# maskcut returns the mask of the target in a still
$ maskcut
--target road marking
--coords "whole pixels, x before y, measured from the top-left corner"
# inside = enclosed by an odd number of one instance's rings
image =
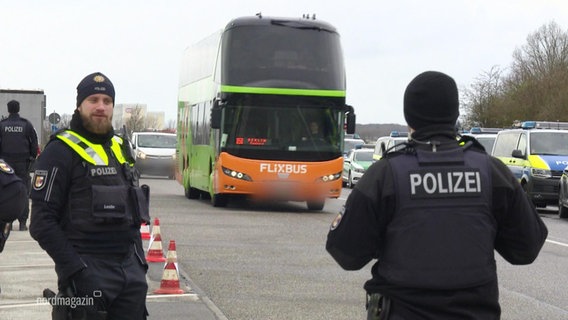
[[[568,247],[568,244],[556,241],[550,240],[546,240],[546,242],[547,242],[558,245],[566,247]]]
[[[11,304],[6,304],[0,305],[0,310],[5,309],[19,308],[26,307],[46,306],[50,306],[51,305],[47,302],[39,302],[41,303],[35,302],[27,302],[29,303]]]
[[[152,294],[148,294],[146,298],[147,300],[150,299],[170,298],[173,297],[189,297],[193,298],[198,299],[198,295],[194,293],[184,293],[182,294],[168,294],[160,295]]]
[[[25,265],[6,265],[0,266],[0,269],[23,268],[29,269],[40,268],[52,267],[55,265],[52,263],[50,264],[43,264]]]

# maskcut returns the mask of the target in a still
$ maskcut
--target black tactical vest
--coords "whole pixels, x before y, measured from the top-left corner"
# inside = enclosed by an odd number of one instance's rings
[[[497,224],[491,212],[492,202],[491,192],[492,188],[490,163],[487,154],[455,148],[437,152],[417,150],[415,154],[405,154],[388,159],[393,171],[397,198],[397,209],[387,228],[383,253],[379,259],[378,272],[392,284],[415,288],[454,289],[479,285],[493,279],[496,275],[494,255],[494,242]]]
[[[20,161],[29,159],[30,155],[30,143],[26,136],[26,131],[27,121],[24,119],[16,116],[11,116],[0,122],[1,140],[0,149],[2,153],[2,157],[6,160],[11,160]]]
[[[129,170],[129,166],[125,163],[118,141],[112,140],[111,146],[103,146],[91,143],[74,132],[70,131],[64,131],[56,136],[68,145],[83,158],[83,165],[85,169],[85,177],[77,182],[71,189],[68,199],[70,228],[65,228],[69,239],[77,239],[84,240],[85,233],[116,232],[117,241],[121,234],[126,235],[128,231],[137,225],[135,211],[136,203],[131,190],[132,185],[128,180],[124,170]]]

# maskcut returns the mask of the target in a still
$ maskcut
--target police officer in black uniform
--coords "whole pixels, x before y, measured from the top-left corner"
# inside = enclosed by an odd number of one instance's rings
[[[475,141],[457,142],[454,126],[459,115],[458,93],[455,80],[440,72],[428,71],[418,75],[409,83],[404,95],[404,115],[412,133],[410,141],[404,150],[390,153],[370,167],[349,196],[342,211],[332,223],[325,247],[341,267],[347,270],[359,270],[374,258],[378,260],[372,268],[372,278],[363,285],[368,295],[368,319],[500,319],[500,310],[494,249],[509,262],[516,265],[530,264],[535,260],[547,236],[546,227],[510,170],[497,159],[488,155]]]
[[[0,158],[3,158],[15,171],[16,175],[22,179],[26,184],[29,194],[30,186],[30,166],[36,157],[38,148],[38,140],[36,132],[31,122],[19,116],[20,106],[19,102],[15,100],[8,101],[7,107],[9,114],[7,118],[0,121]],[[29,206],[26,206],[18,218],[20,231],[27,231],[28,229],[26,225],[29,214]]]
[[[29,208],[27,185],[15,174],[15,170],[11,167],[2,159],[0,159],[0,252],[2,252],[10,232],[10,224],[21,215],[25,208]]]
[[[9,166],[3,159],[0,159],[0,253],[4,250],[5,245],[10,233],[11,228],[11,223],[21,215],[26,207],[29,211],[28,190],[25,184],[15,173],[14,169]]]
[[[141,222],[149,222],[148,202],[132,171],[132,166],[126,159],[121,145],[124,141],[113,133],[112,118],[115,96],[114,85],[104,74],[98,72],[86,76],[77,87],[77,107],[72,117],[69,129],[55,133],[37,160],[32,181],[32,216],[30,228],[31,235],[54,260],[58,279],[59,295],[87,297],[86,304],[65,310],[61,316],[61,306],[54,306],[53,319],[145,319],[147,315],[145,304],[147,285],[145,274],[147,269],[140,233]]]

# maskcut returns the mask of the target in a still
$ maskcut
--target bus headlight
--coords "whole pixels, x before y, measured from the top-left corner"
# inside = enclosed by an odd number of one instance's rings
[[[246,174],[238,171],[232,170],[228,168],[222,167],[222,170],[224,174],[233,178],[248,181],[252,181],[252,178]]]
[[[337,180],[341,178],[341,172],[333,174],[331,174],[322,176],[317,179],[316,182],[329,182]]]
[[[531,171],[531,175],[535,177],[544,178],[550,178],[552,177],[551,172],[550,170],[534,168],[532,168]]]

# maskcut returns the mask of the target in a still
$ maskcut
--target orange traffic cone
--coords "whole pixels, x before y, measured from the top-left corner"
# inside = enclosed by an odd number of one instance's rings
[[[150,230],[149,224],[144,222],[141,224],[140,231],[141,235],[141,239],[146,240],[147,240],[151,239]]]
[[[154,291],[154,293],[159,294],[181,294],[185,292],[180,288],[179,276],[177,268],[177,257],[175,241],[174,240],[170,240],[169,246],[167,254],[167,261],[164,267],[163,274],[161,281],[160,288]]]
[[[163,253],[161,237],[159,223],[159,219],[155,217],[154,224],[152,231],[152,235],[149,244],[149,246],[146,258],[147,262],[165,262],[166,260]]]

